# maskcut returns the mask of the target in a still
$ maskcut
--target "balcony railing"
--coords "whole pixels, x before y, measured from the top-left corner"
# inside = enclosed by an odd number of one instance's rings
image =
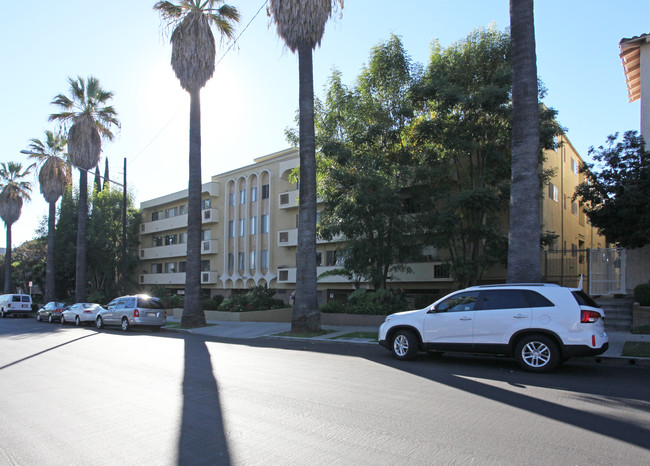
[[[177,257],[182,257],[187,255],[187,243],[181,243],[183,244],[178,244],[140,249],[140,260],[150,260],[163,259]],[[201,254],[217,254],[219,251],[219,247],[218,240],[206,240],[201,242]]]
[[[187,215],[185,214],[149,222],[145,222],[140,225],[140,234],[148,234],[155,233],[177,229],[187,228]],[[208,209],[202,210],[202,224],[219,222],[219,213],[218,209],[212,208]]]

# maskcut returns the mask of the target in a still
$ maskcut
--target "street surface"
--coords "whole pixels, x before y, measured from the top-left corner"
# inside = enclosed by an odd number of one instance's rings
[[[141,465],[202,464],[273,465],[496,464],[574,464],[579,465],[650,464],[650,368],[635,366],[598,364],[586,361],[570,361],[553,374],[541,375],[521,372],[513,361],[498,358],[449,355],[434,357],[423,355],[411,362],[398,362],[378,345],[260,339],[256,340],[217,340],[187,333],[105,330],[38,323],[35,319],[0,318],[0,465]]]

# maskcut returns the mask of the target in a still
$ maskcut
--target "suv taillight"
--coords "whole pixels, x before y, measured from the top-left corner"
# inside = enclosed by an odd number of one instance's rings
[[[596,312],[597,311],[582,310],[581,313],[581,323],[593,323],[597,321],[601,317],[600,313]]]
[[[133,316],[136,317],[140,317],[139,311],[136,307],[136,309],[134,309],[134,313]]]

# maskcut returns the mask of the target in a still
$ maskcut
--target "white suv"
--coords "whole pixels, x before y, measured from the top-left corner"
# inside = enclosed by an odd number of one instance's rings
[[[379,343],[391,351],[398,360],[413,359],[419,351],[438,352],[446,351],[496,354],[514,357],[523,369],[536,372],[550,371],[571,357],[599,355],[608,349],[609,340],[604,328],[604,311],[583,291],[550,284],[509,284],[476,286],[452,293],[421,310],[402,312],[387,316],[379,331]]]

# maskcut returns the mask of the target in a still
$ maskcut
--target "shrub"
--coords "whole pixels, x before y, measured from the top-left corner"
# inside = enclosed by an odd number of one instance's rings
[[[108,301],[102,293],[98,291],[94,291],[88,295],[88,302],[102,304],[108,303]]]
[[[274,309],[284,307],[284,301],[272,297],[276,294],[276,290],[268,288],[266,285],[252,287],[244,294],[235,294],[223,300],[218,308],[221,311],[234,312],[238,312],[262,310]]]
[[[209,298],[204,298],[202,301],[202,306],[204,310],[215,310],[219,309],[220,305],[223,300],[223,296],[217,295],[216,296]]]
[[[169,303],[166,307],[168,308],[183,308],[184,306],[184,296],[180,295],[174,295],[169,299]]]
[[[641,284],[635,287],[634,292],[634,299],[642,306],[650,306],[650,283],[645,284]]]
[[[375,291],[370,291],[366,289],[357,289],[350,295],[345,303],[331,301],[322,306],[320,310],[325,313],[343,313],[369,315],[385,315],[406,310],[407,304],[402,293],[384,289],[380,289]]]

